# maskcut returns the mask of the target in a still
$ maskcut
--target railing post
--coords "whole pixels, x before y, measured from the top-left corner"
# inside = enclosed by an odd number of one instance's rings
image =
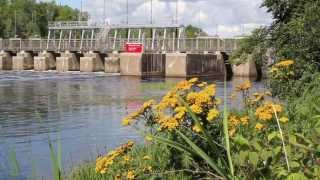
[[[82,30],[80,42],[80,49],[78,50],[82,51],[83,45],[83,40],[85,32],[85,30]]]
[[[49,30],[48,34],[47,45],[46,49],[48,50],[49,49],[49,45],[51,36],[51,30]]]
[[[70,50],[71,45],[72,31],[71,29],[69,32],[68,45],[68,49]]]
[[[61,44],[63,32],[63,30],[61,30],[60,33],[59,41],[58,46],[58,51],[62,50],[61,49]]]
[[[163,41],[162,47],[162,51],[164,51],[166,46],[165,45],[166,37],[167,31],[166,27],[164,30]]]
[[[116,42],[118,30],[116,29],[115,31],[113,43],[113,50],[115,50],[116,46]]]
[[[156,29],[152,29],[152,42],[151,49],[154,50],[155,45],[155,41]]]

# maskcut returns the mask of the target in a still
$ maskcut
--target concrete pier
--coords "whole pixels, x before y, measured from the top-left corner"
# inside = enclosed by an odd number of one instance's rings
[[[251,56],[248,57],[248,62],[244,64],[236,65],[233,66],[233,70],[234,76],[241,77],[257,77],[258,75],[256,66],[254,61],[253,61]]]
[[[83,72],[91,72],[104,71],[104,65],[99,54],[98,53],[90,52],[85,54],[84,53],[84,57],[81,57],[80,60],[80,71]]]
[[[78,59],[76,54],[68,51],[65,51],[67,52],[61,54],[61,57],[57,57],[56,66],[58,72],[76,71],[79,71],[80,69],[80,63]]]
[[[120,56],[120,71],[121,75],[134,76],[141,76],[142,74],[141,67],[141,63],[142,53],[121,53]]]
[[[186,77],[187,75],[187,54],[185,53],[167,53],[166,56],[166,67],[165,71],[166,73],[166,77]]]
[[[3,51],[1,51],[0,54],[0,70],[12,70],[13,63],[12,62],[12,57],[10,53]]]
[[[108,73],[119,73],[120,71],[120,58],[118,53],[111,53],[113,54],[109,54],[108,57],[105,58],[105,72]]]
[[[40,71],[55,70],[56,68],[56,62],[54,54],[49,52],[43,51],[45,52],[39,53],[39,55],[35,57],[34,58],[34,70],[36,71]]]
[[[34,68],[34,61],[31,53],[23,51],[19,52],[16,57],[15,55],[12,60],[13,64],[13,70],[30,70]]]

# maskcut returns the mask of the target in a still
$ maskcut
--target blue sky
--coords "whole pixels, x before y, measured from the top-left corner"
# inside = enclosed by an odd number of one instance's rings
[[[263,25],[269,24],[272,20],[269,14],[267,14],[265,9],[260,8],[262,0],[179,0],[178,7],[179,10],[178,15],[179,23],[184,24],[193,24],[199,26],[212,35],[217,33],[221,36],[228,37],[250,32],[254,28]],[[175,17],[176,7],[176,0],[153,0],[153,21],[157,23],[172,22]],[[145,23],[150,22],[150,14],[151,0],[128,0],[130,5],[129,12],[129,23]],[[107,18],[113,23],[120,23],[125,21],[126,17],[126,0],[105,0],[106,4]],[[89,13],[92,19],[97,20],[103,20],[103,10],[104,0],[83,0],[83,9]],[[56,2],[64,5],[68,5],[76,8],[80,8],[81,0],[56,0]]]

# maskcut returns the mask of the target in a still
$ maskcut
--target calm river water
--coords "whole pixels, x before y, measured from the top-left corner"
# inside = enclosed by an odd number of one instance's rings
[[[52,72],[46,73],[38,73],[30,71],[24,72],[0,72],[0,179],[13,179],[12,175],[17,168],[12,163],[15,158],[18,162],[19,177],[14,179],[34,179],[35,175],[39,179],[51,179],[51,165],[48,139],[50,138],[55,144],[59,138],[62,146],[62,166],[67,170],[86,161],[94,160],[96,156],[131,139],[139,141],[139,137],[133,129],[121,127],[121,120],[130,110],[138,107],[145,99],[152,98],[159,99],[170,86],[183,79],[169,79],[153,81],[145,81],[135,77],[109,76],[103,73],[92,74],[74,73],[60,74]],[[243,81],[242,79],[234,79],[228,82],[228,92],[231,92],[234,85]],[[223,85],[222,81],[211,79],[218,84],[218,95],[223,96]],[[254,88],[264,90],[264,85],[260,82],[254,82]]]

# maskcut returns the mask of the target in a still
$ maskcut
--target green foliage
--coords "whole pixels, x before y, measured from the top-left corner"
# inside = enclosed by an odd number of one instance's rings
[[[130,170],[134,170],[135,176],[141,179],[177,179],[175,180],[184,179],[188,180],[191,179],[189,175],[191,172],[180,170],[175,169],[172,165],[172,158],[179,159],[183,160],[184,154],[176,154],[168,147],[161,144],[154,143],[150,143],[143,146],[136,146],[132,151],[128,152],[127,157],[129,157],[129,161],[124,161],[123,157],[119,157],[108,171],[108,174],[102,175],[95,172],[95,164],[88,164],[81,167],[73,170],[70,175],[66,177],[66,179],[83,180],[105,180],[114,179],[117,175],[121,175],[126,178],[126,173]],[[148,171],[148,167],[152,167],[152,170]],[[147,156],[150,158],[143,158]]]
[[[196,38],[198,36],[207,36],[207,33],[206,33],[200,28],[190,25],[188,25],[185,29],[186,37],[189,38]]]
[[[71,8],[67,6],[61,6],[57,5],[54,1],[50,2],[39,2],[39,3],[34,0],[16,0],[12,1],[6,0],[0,0],[0,37],[5,38],[11,38],[15,36],[15,16],[16,18],[17,28],[16,30],[17,36],[23,38],[35,36],[42,37],[47,35],[48,21],[64,20],[77,20],[79,15],[79,11]]]
[[[266,43],[268,32],[266,28],[260,28],[255,30],[253,30],[252,35],[242,38],[239,42],[239,47],[232,55],[230,59],[230,62],[237,65],[245,63],[252,58],[253,61],[259,66],[261,66],[265,64],[266,59],[267,45],[267,41]]]

